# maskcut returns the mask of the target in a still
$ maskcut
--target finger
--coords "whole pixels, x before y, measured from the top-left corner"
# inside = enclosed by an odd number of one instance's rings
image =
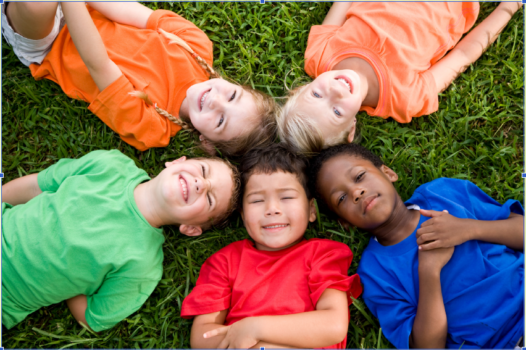
[[[442,211],[449,214],[448,210],[444,210]]]
[[[428,244],[436,240],[437,238],[435,234],[433,233],[428,233],[421,236],[417,239],[417,244],[419,245],[423,245]]]
[[[421,246],[420,244],[418,249],[423,251],[427,251],[440,248],[443,248],[443,243],[437,240],[436,240],[429,243],[423,244]]]
[[[420,209],[420,213],[425,216],[428,217],[438,217],[444,214],[445,213],[433,210],[430,210]]]
[[[226,334],[230,326],[225,326],[227,327],[221,327],[204,333],[203,336],[205,338],[209,338],[222,334]]]
[[[417,238],[424,234],[434,232],[435,230],[433,226],[431,225],[427,225],[429,226],[422,227],[417,230],[416,233]]]

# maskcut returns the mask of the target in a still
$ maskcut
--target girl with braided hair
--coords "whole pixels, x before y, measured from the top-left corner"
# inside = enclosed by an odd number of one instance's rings
[[[12,2],[2,7],[2,29],[4,36],[20,60],[29,67],[34,79],[48,79],[58,83],[69,97],[90,102],[88,109],[100,118],[126,142],[142,151],[152,147],[165,147],[180,129],[196,129],[205,149],[212,154],[217,147],[223,154],[234,156],[244,154],[247,149],[271,142],[274,138],[276,104],[270,96],[250,88],[234,84],[222,79],[212,67],[212,44],[204,32],[189,21],[170,11],[162,10],[154,11],[138,3],[112,3],[92,2],[86,6],[82,3],[34,3]]]

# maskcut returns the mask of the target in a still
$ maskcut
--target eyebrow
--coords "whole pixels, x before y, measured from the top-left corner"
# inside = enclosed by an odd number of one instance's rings
[[[278,188],[277,191],[279,192],[292,191],[299,192],[297,189],[288,187],[284,187],[286,188]],[[263,193],[267,190],[266,189],[262,189],[262,190],[250,192],[251,193],[246,194],[246,197],[248,197],[252,195],[262,194]]]

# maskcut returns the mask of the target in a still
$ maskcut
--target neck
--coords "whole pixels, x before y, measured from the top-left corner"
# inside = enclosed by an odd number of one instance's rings
[[[377,239],[379,243],[385,246],[395,245],[410,236],[417,227],[420,217],[419,211],[406,209],[407,208],[399,196],[398,197],[395,208],[388,220],[376,228],[370,231]]]
[[[156,192],[154,179],[147,182],[142,183],[137,186],[134,191],[134,198],[138,208],[140,212],[151,226],[158,228],[164,225],[170,224],[164,217],[163,213],[164,213],[159,203],[156,199]]]
[[[362,105],[377,108],[379,97],[379,83],[378,78],[372,66],[366,61],[358,57],[352,57],[343,60],[334,66],[333,70],[338,70],[349,69],[354,71],[360,76],[361,85]]]

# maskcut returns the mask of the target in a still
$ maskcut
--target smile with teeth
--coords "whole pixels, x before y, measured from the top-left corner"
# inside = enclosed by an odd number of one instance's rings
[[[207,91],[202,95],[200,102],[200,109],[202,110],[204,103],[205,100],[210,91],[211,90]]]
[[[264,229],[270,229],[283,228],[288,226],[288,224],[277,224],[279,225],[275,225],[263,226]]]
[[[181,185],[183,196],[184,201],[187,202],[188,200],[188,191],[187,184],[184,178],[182,177],[180,177],[179,180]]]
[[[341,82],[348,88],[349,92],[351,92],[352,94],[351,87],[351,86],[347,80],[343,78],[336,78],[337,81]]]

